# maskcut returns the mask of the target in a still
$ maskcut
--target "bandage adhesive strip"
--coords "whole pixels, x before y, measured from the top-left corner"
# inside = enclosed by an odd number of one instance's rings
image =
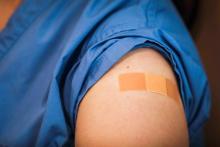
[[[178,98],[179,96],[177,87],[171,80],[160,75],[153,74],[149,73],[141,72],[131,72],[129,73],[123,73],[119,75],[119,87],[120,91],[129,91],[133,90],[138,91],[138,90],[156,93],[167,96],[174,99],[178,101]]]

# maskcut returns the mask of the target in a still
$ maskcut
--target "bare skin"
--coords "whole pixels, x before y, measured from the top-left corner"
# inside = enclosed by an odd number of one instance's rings
[[[2,30],[5,26],[11,16],[20,3],[22,1],[20,0],[0,0],[0,11],[1,9],[0,16],[0,30]]]
[[[168,63],[160,54],[153,50],[148,48],[142,48],[131,52],[124,57],[103,76],[87,93],[81,103],[79,108],[76,126],[76,131],[75,146],[78,147],[151,147],[185,147],[189,146],[188,133],[187,125],[180,97],[179,95],[180,103],[169,97],[154,93],[149,92],[137,91],[120,92],[117,87],[118,81],[118,74],[126,72],[147,72],[158,74],[170,79],[177,87],[177,83],[172,69]]]

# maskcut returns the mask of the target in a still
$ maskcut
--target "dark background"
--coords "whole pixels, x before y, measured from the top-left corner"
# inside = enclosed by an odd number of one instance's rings
[[[206,146],[209,147],[220,147],[220,0],[201,0],[199,4],[198,15],[198,16],[192,28],[192,32],[193,36],[198,48],[208,76],[211,88],[212,94],[212,105],[211,116],[205,128],[205,132]]]

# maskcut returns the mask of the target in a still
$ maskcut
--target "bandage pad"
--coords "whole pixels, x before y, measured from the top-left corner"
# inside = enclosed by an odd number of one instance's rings
[[[156,93],[173,98],[178,101],[178,90],[174,83],[170,80],[162,76],[154,74],[137,72],[133,72],[131,73],[124,73],[119,75],[119,87],[120,91],[144,91]]]
[[[134,90],[146,90],[146,88],[145,75],[142,73],[127,73],[119,75],[119,81],[120,89],[121,91]]]

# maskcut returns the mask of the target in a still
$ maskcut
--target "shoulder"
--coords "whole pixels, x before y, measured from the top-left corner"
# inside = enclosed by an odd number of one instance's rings
[[[188,146],[188,137],[187,124],[186,122],[182,104],[178,94],[179,103],[171,98],[157,93],[136,90],[132,91],[121,92],[118,87],[118,78],[120,74],[125,73],[134,72],[153,73],[169,79],[176,87],[178,93],[177,83],[172,68],[166,60],[159,53],[152,49],[148,48],[139,48],[127,54],[104,75],[87,93],[80,104],[77,119],[75,136],[76,136],[75,140],[76,146],[145,146]]]

